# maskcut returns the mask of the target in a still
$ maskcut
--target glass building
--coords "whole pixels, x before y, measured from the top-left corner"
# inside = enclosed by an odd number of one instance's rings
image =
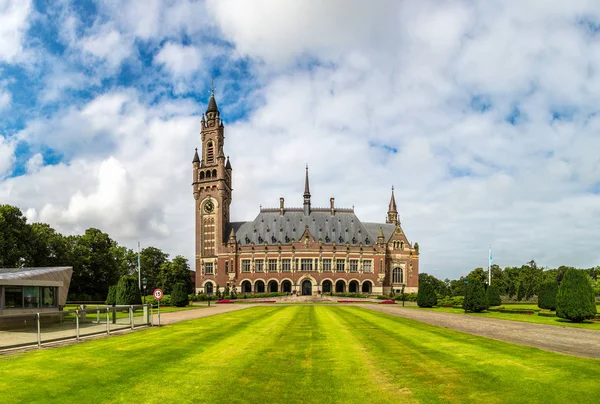
[[[11,314],[32,313],[44,311],[55,311],[65,305],[72,274],[72,267],[44,267],[40,268],[0,268],[0,314]]]

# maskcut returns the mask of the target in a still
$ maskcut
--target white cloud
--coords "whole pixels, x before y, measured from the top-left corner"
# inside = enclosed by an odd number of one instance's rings
[[[14,143],[6,139],[0,135],[0,179],[7,175],[12,168],[15,161],[15,157],[14,153],[15,151],[15,147]]]
[[[600,235],[600,119],[600,31],[600,13],[588,2],[466,2],[324,1],[319,3],[258,0],[252,3],[232,0],[202,2],[176,1],[127,2],[111,1],[100,5],[103,14],[80,40],[77,21],[66,19],[63,35],[71,50],[83,50],[87,62],[104,61],[113,72],[135,49],[136,41],[153,44],[153,73],[180,94],[203,74],[225,70],[243,58],[250,58],[247,75],[217,79],[227,96],[216,93],[226,124],[226,150],[234,167],[233,220],[252,220],[260,204],[275,206],[282,195],[290,206],[301,204],[305,162],[310,166],[313,206],[324,206],[333,195],[338,206],[354,206],[363,221],[383,221],[393,184],[407,237],[421,245],[421,271],[452,278],[486,264],[488,244],[493,244],[495,261],[502,266],[518,265],[533,258],[545,265],[593,266],[600,260],[594,242]],[[83,105],[68,103],[49,116],[31,120],[17,137],[36,147],[46,146],[66,156],[66,162],[53,166],[40,166],[38,157],[31,158],[25,175],[0,182],[0,196],[70,234],[94,225],[133,247],[139,237],[145,245],[153,243],[171,253],[193,257],[193,200],[190,190],[192,148],[199,147],[197,108],[193,101],[158,101],[129,87],[110,88]],[[48,79],[47,99],[56,100],[64,89],[86,89],[99,83],[67,67],[55,68]],[[220,33],[235,49],[220,48],[202,35]],[[234,89],[248,81],[255,90],[233,99]],[[4,172],[8,172],[14,160],[12,144],[3,143],[8,157]],[[507,117],[519,110],[518,125],[509,124]],[[229,123],[241,110],[248,111],[240,121]]]
[[[12,95],[9,91],[0,89],[0,111],[10,106],[12,99]]]
[[[130,56],[132,52],[132,40],[125,37],[117,30],[111,26],[111,23],[98,28],[96,32],[81,39],[79,46],[80,46],[85,55],[91,55],[94,60],[106,61],[109,68],[115,68],[119,66],[123,60]]]
[[[136,94],[130,91],[105,94],[78,108],[70,108],[52,119],[33,122],[18,135],[18,139],[40,146],[48,147],[69,157],[69,162],[50,166],[41,166],[42,155],[36,154],[27,162],[27,174],[0,182],[0,198],[20,207],[37,220],[49,223],[66,234],[82,232],[88,227],[97,227],[107,232],[121,243],[132,246],[140,239],[144,245],[158,245],[173,254],[188,254],[189,246],[184,242],[178,248],[171,248],[171,235],[178,235],[181,228],[190,230],[187,222],[188,202],[182,195],[189,195],[189,175],[197,118],[192,116],[195,106],[187,102],[167,102],[148,107],[141,104]]]
[[[28,19],[31,9],[31,4],[29,0],[0,0],[0,61],[4,61],[10,63],[18,61],[22,58],[23,49],[24,33],[28,27]]]
[[[162,65],[175,77],[188,77],[193,73],[201,69],[202,67],[202,57],[199,49],[194,46],[186,46],[171,42],[167,42],[161,49],[154,59],[155,63]]]

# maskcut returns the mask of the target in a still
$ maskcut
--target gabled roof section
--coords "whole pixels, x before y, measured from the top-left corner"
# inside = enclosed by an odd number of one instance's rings
[[[261,211],[253,221],[231,223],[230,227],[236,230],[236,239],[240,245],[257,244],[265,243],[272,245],[279,243],[284,244],[291,244],[292,239],[299,242],[308,225],[308,230],[317,242],[320,238],[324,244],[344,244],[349,243],[353,245],[375,245],[377,238],[377,230],[373,235],[357,217],[352,210],[343,211],[339,210],[332,216],[328,209],[318,209],[311,211],[309,215],[305,215],[303,209],[287,209],[282,216],[278,210],[270,210],[266,209]],[[377,226],[391,226],[393,233],[394,226],[382,224]]]

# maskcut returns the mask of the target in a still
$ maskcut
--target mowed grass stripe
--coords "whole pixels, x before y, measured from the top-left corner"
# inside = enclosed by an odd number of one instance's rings
[[[246,333],[269,323],[277,313],[283,312],[284,308],[268,307],[256,311],[247,309],[209,318],[184,322],[173,325],[110,338],[92,341],[60,348],[2,357],[0,361],[0,391],[9,392],[9,402],[44,403],[54,401],[65,403],[131,401],[133,389],[140,385],[150,394],[159,394],[164,386],[163,380],[168,371],[179,373],[184,380],[190,380],[185,376],[189,369],[182,366],[181,362],[200,355],[217,342],[226,339],[235,340],[237,334]],[[192,366],[201,367],[203,362],[198,361]]]
[[[353,307],[343,307],[339,316],[355,326],[362,343],[389,371],[396,379],[405,378],[415,397],[423,402],[472,401],[492,403],[497,402],[589,402],[594,397],[600,397],[600,386],[596,381],[600,376],[600,361],[563,355],[467,334],[397,317]]]
[[[399,402],[406,403],[419,402],[414,399],[410,390],[402,380],[393,380],[386,370],[386,366],[381,366],[366,345],[362,343],[360,334],[363,330],[355,324],[350,323],[341,318],[342,310],[332,310],[327,307],[318,307],[319,327],[325,331],[327,342],[327,348],[324,352],[328,360],[324,365],[337,370],[334,375],[337,380],[337,385],[342,387],[332,392],[332,396],[340,402],[355,402],[382,403]]]
[[[600,394],[600,361],[561,355],[466,334],[356,307],[324,306],[271,306],[253,308],[61,348],[0,357],[0,402],[38,402],[85,403],[109,402],[296,403],[481,402],[545,402],[593,403]]]

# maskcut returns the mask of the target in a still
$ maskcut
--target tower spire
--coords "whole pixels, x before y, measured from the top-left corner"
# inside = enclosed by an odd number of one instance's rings
[[[310,201],[309,180],[308,173],[308,165],[306,165],[305,184],[305,188],[303,198],[304,196],[304,202],[303,206],[304,210],[304,214],[308,216],[310,213],[311,204]]]
[[[219,112],[216,101],[214,95],[214,79],[211,83],[211,94],[208,105],[206,113],[212,112],[217,113]]]
[[[387,214],[387,218],[386,222],[388,223],[395,224],[399,224],[398,214],[394,193],[394,188],[392,185],[392,190],[391,197]]]

